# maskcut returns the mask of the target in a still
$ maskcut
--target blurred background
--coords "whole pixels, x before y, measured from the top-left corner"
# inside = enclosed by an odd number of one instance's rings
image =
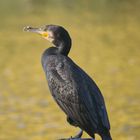
[[[136,140],[140,139],[140,109],[139,105],[140,101],[140,60],[139,62],[140,52],[139,48],[140,42],[140,1],[136,0],[54,0],[1,0],[0,3],[0,82],[0,140],[54,140],[60,138],[68,137],[80,130],[71,126],[66,122],[66,118],[65,116],[53,100],[50,94],[42,67],[40,61],[41,55],[44,50],[52,44],[49,43],[36,34],[23,32],[23,27],[29,25],[38,27],[50,23],[64,26],[69,32],[73,40],[73,46],[69,56],[93,78],[99,86],[104,96],[106,103],[111,124],[111,131],[113,140]],[[100,140],[98,135],[95,140]]]

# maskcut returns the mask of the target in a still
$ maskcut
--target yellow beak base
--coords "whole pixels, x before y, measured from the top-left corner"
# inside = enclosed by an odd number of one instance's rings
[[[41,32],[42,37],[48,37],[48,33],[47,32],[43,32],[42,34]]]

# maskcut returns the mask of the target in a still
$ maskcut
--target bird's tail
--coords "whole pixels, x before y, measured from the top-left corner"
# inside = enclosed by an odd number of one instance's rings
[[[105,135],[100,136],[102,137],[102,140],[112,140],[112,138],[110,134],[110,132]]]

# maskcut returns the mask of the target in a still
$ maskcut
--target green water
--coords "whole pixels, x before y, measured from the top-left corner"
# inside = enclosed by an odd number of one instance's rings
[[[140,63],[139,59],[140,55],[140,51],[139,47],[140,43],[140,1],[122,0],[73,0],[69,1],[65,0],[1,0],[0,3],[0,58],[0,140],[53,140],[73,135],[78,129],[73,127],[66,123],[65,116],[55,103],[50,95],[40,61],[41,54],[45,48],[52,45],[38,35],[26,33],[22,31],[23,27],[27,25],[38,26],[51,23],[61,25],[68,29],[73,40],[73,46],[69,56],[81,67],[97,82],[105,98],[111,124],[111,133],[114,140],[136,140],[140,139],[140,109],[139,105],[140,101]],[[97,135],[96,140],[100,139]]]

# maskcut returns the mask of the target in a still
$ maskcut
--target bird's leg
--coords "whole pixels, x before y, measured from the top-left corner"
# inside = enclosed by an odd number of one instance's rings
[[[67,115],[67,120],[69,123],[70,124],[76,127],[78,126],[73,119],[72,119],[68,116]],[[78,134],[73,137],[69,138],[72,139],[81,138],[82,134],[83,134],[83,130],[81,129],[78,133]]]
[[[70,138],[72,139],[77,139],[82,137],[83,131],[81,128],[80,131],[77,133],[79,134],[77,134],[73,137]]]

